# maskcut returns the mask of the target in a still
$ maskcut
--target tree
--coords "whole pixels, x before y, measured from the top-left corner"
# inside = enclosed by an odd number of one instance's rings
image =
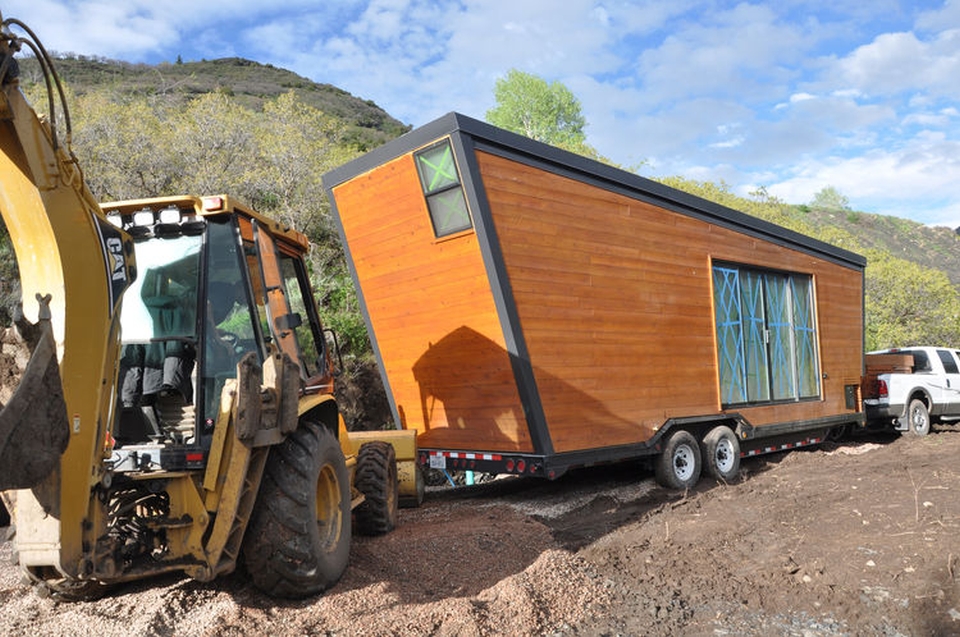
[[[548,82],[541,78],[512,68],[506,76],[497,80],[495,87],[496,106],[486,112],[486,118],[488,122],[539,141],[592,157],[597,158],[597,152],[586,143],[585,129],[586,120],[581,111],[581,103],[564,84],[558,81]]]
[[[826,186],[814,195],[810,205],[811,207],[831,211],[846,211],[850,210],[849,199],[833,186]]]
[[[866,350],[917,345],[948,345],[960,342],[960,294],[943,272],[927,268],[878,250],[870,250],[868,254],[868,266],[866,272]]]

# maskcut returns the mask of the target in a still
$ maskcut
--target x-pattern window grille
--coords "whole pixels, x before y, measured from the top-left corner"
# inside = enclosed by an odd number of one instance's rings
[[[472,222],[466,203],[451,145],[448,139],[415,153],[416,165],[436,237],[441,237],[471,228]]]
[[[731,405],[818,397],[820,391],[812,279],[809,275],[763,271],[732,265],[714,265],[713,272],[721,400],[724,405]]]
[[[714,267],[714,284],[716,300],[716,323],[720,372],[722,402],[726,404],[742,403],[746,401],[742,330],[739,301],[740,297],[738,274],[736,270]]]

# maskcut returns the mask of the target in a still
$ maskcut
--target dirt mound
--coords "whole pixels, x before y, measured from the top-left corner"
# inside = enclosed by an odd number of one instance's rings
[[[470,487],[431,490],[423,508],[402,511],[399,529],[381,538],[356,537],[347,575],[323,597],[292,603],[265,598],[239,572],[206,585],[173,576],[121,586],[97,602],[63,603],[40,597],[20,584],[16,568],[7,562],[14,549],[8,541],[0,546],[0,624],[9,635],[244,635],[248,634],[405,635],[866,635],[960,635],[960,432],[942,428],[926,438],[876,439],[746,460],[742,466],[746,479],[735,484],[704,484],[686,495],[664,491],[635,464],[574,471],[555,482],[508,478]]]
[[[339,409],[349,430],[354,431],[365,431],[389,428],[394,428],[392,411],[384,388],[378,366],[371,357],[345,359],[344,364],[345,368],[335,382],[335,393]]]

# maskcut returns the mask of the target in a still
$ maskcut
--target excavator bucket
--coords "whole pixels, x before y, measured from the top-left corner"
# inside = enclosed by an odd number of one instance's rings
[[[49,297],[42,298],[38,296],[41,306],[38,323],[32,325],[24,319],[18,322],[18,330],[23,346],[32,351],[31,355],[12,397],[0,412],[0,485],[0,490],[27,488],[37,485],[56,469],[69,440],[69,426],[58,362],[55,339],[50,320]],[[6,374],[3,381],[16,378],[16,374]]]

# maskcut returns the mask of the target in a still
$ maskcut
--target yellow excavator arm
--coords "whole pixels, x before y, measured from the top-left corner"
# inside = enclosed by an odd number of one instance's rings
[[[22,290],[24,320],[18,325],[33,354],[16,392],[0,415],[0,490],[33,488],[39,507],[65,524],[59,502],[85,502],[89,499],[90,483],[75,476],[97,480],[88,467],[96,467],[114,410],[114,391],[120,342],[118,313],[121,296],[136,275],[132,240],[108,221],[87,187],[69,145],[69,114],[50,58],[29,29],[15,18],[0,21],[0,210],[16,254]],[[19,89],[17,53],[24,45],[33,50],[48,83],[50,120],[41,120]],[[63,105],[62,119],[67,131],[66,145],[58,139],[54,112],[55,96]],[[82,506],[71,515],[83,516]]]

